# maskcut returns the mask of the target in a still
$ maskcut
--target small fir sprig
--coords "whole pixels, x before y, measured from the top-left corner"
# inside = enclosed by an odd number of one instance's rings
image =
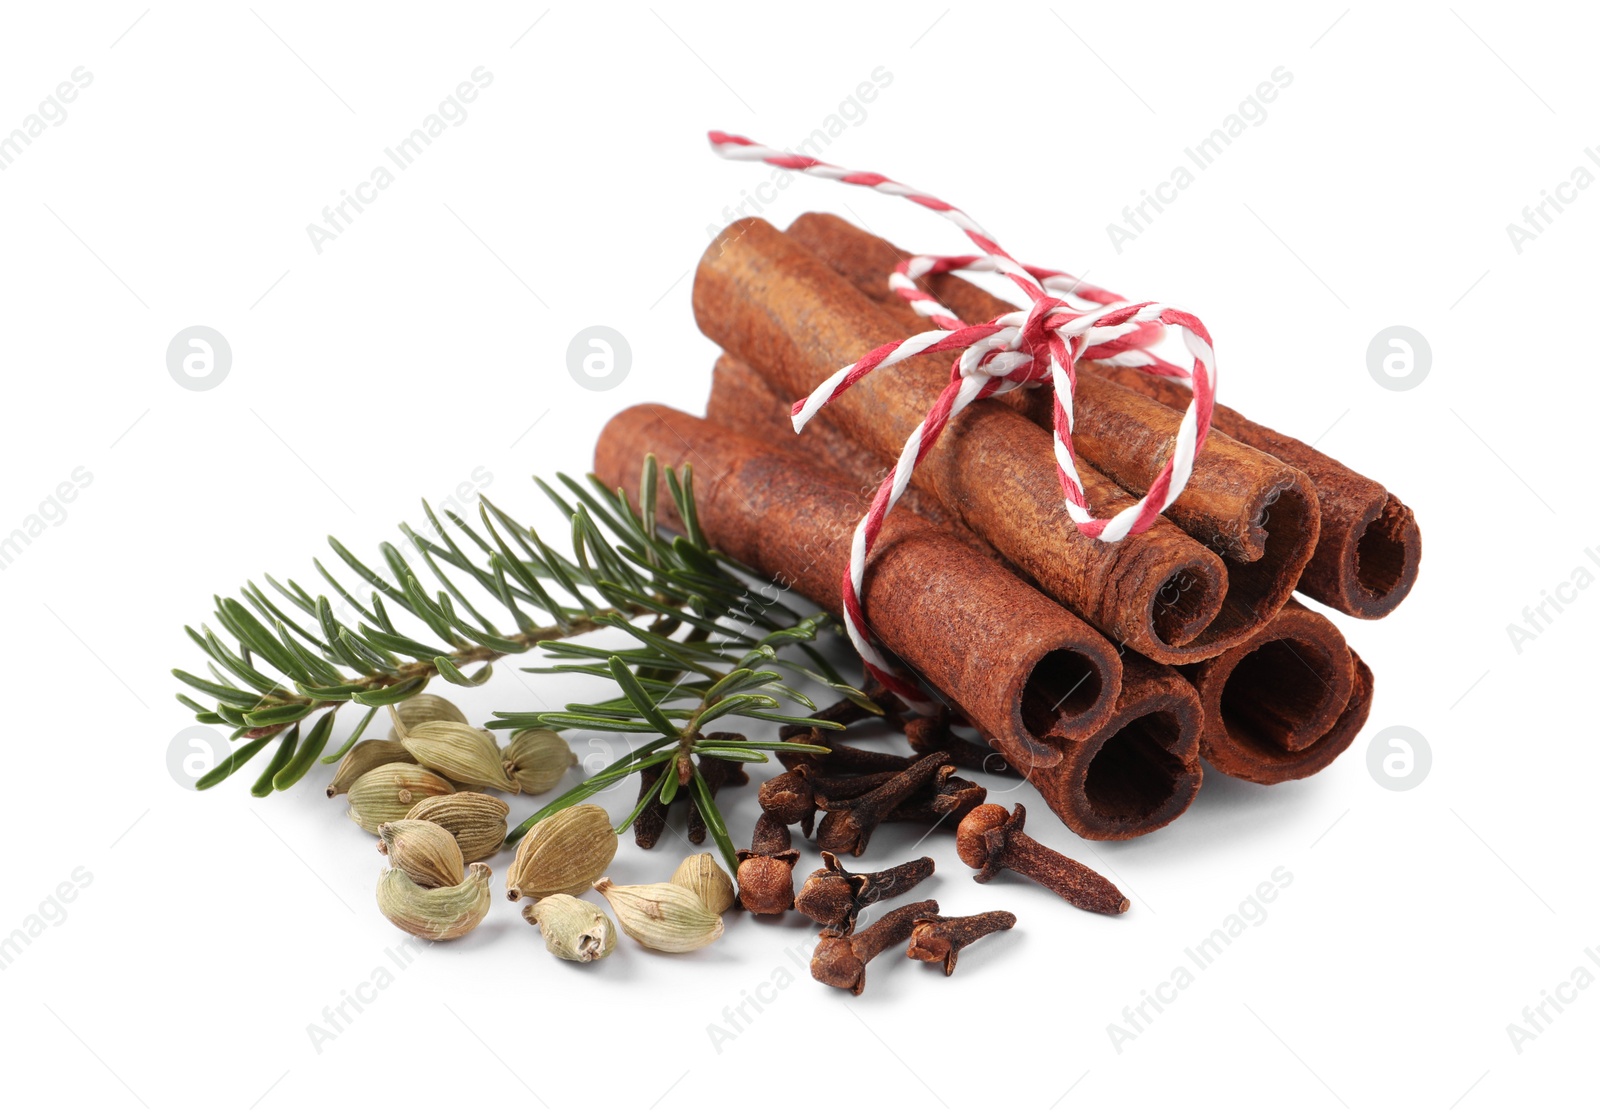
[[[540,809],[507,835],[512,843],[540,820],[589,798],[634,773],[660,766],[661,771],[616,830],[624,831],[653,800],[667,806],[686,791],[731,868],[738,867],[734,846],[697,762],[708,757],[736,763],[768,762],[767,750],[827,753],[824,747],[774,740],[708,738],[707,729],[719,720],[737,716],[775,723],[843,730],[839,722],[782,712],[786,700],[813,711],[816,704],[785,681],[785,672],[793,672],[843,692],[861,705],[876,711],[876,704],[846,682],[809,646],[829,617],[819,613],[777,631],[749,627],[743,632],[718,624],[673,640],[616,616],[602,620],[602,624],[628,634],[637,644],[618,650],[561,641],[541,643],[554,663],[524,671],[546,674],[574,673],[611,678],[620,694],[599,703],[570,703],[561,711],[497,712],[488,728],[516,730],[532,727],[592,730],[631,736],[650,736],[648,741]],[[779,650],[794,647],[813,659],[810,666],[781,656]]]
[[[231,726],[240,746],[196,783],[206,789],[224,780],[274,741],[277,747],[252,789],[256,796],[291,787],[319,760],[334,763],[360,739],[378,708],[419,693],[436,677],[467,687],[485,683],[496,661],[542,646],[557,662],[546,671],[609,674],[623,690],[617,700],[555,712],[502,714],[492,726],[605,726],[609,731],[657,733],[658,740],[634,753],[643,758],[670,748],[686,758],[712,750],[698,741],[708,723],[735,714],[772,714],[780,696],[814,707],[802,694],[774,680],[778,647],[796,645],[811,665],[784,664],[871,707],[810,645],[825,617],[804,619],[782,602],[751,594],[741,569],[707,545],[696,514],[691,467],[662,470],[652,456],[645,461],[639,510],[591,476],[589,488],[558,474],[563,491],[534,479],[571,525],[571,555],[557,553],[536,531],[480,497],[480,531],[449,510],[446,519],[478,555],[470,557],[426,503],[423,507],[435,538],[399,526],[425,573],[392,542],[378,546],[387,578],[330,536],[333,553],[371,592],[367,602],[350,591],[317,559],[313,564],[339,600],[354,613],[353,626],[338,619],[329,596],[265,576],[271,595],[251,581],[234,597],[215,599],[217,627],[186,630],[209,658],[209,678],[177,669],[175,676],[214,705],[178,694],[200,723]],[[347,702],[369,709],[340,748],[325,758],[335,714]],[[603,629],[619,629],[634,637],[638,646],[610,652],[572,643],[570,638]],[[656,493],[664,478],[682,534],[669,534],[658,525]],[[613,765],[561,799],[572,804],[624,775]],[[732,850],[708,794],[701,809],[727,854]],[[697,700],[692,711],[663,713],[656,706],[678,696]],[[430,636],[419,639],[395,624],[397,617]],[[675,767],[695,791],[705,783]],[[321,711],[307,732],[301,723]]]

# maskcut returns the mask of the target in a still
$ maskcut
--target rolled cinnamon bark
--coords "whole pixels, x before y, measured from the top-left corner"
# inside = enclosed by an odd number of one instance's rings
[[[1305,443],[1250,420],[1235,410],[1219,404],[1213,411],[1213,429],[1303,472],[1317,495],[1320,525],[1310,557],[1299,577],[1297,590],[1350,615],[1370,619],[1386,616],[1406,597],[1415,581],[1420,563],[1420,534],[1412,511],[1382,486]],[[887,287],[888,274],[907,254],[833,215],[807,214],[796,220],[788,231],[873,299],[924,329],[927,324]],[[1086,420],[1084,405],[1105,394],[1105,381],[1139,392],[1179,412],[1187,408],[1192,394],[1180,385],[1127,368],[1088,361],[1080,366],[1078,424],[1075,436],[1085,456],[1099,465],[1099,447],[1081,441],[1096,439],[1095,427]],[[986,320],[1012,307],[958,276],[930,277],[922,286],[967,321]],[[1206,530],[1184,519],[1185,503],[1208,482],[1198,471],[1167,515],[1199,535]],[[1010,394],[1025,401],[1027,413],[1047,428],[1053,421],[1046,394]],[[1209,440],[1202,457],[1217,451],[1219,444]],[[1221,454],[1212,459],[1217,466],[1233,468]],[[1129,483],[1118,470],[1104,467],[1108,473]],[[1274,507],[1270,515],[1278,522],[1281,510]]]
[[[1307,444],[1252,421],[1232,409],[1218,405],[1213,412],[1213,425],[1241,442],[1260,449],[1307,473],[1320,499],[1321,527],[1315,550],[1299,581],[1297,590],[1344,613],[1363,619],[1378,619],[1392,612],[1411,591],[1419,571],[1421,551],[1420,531],[1412,511],[1382,485]],[[1102,363],[1089,363],[1089,367],[1105,378],[1144,393],[1175,409],[1187,408],[1190,395],[1182,386]]]
[[[1203,724],[1202,706],[1193,687],[1176,671],[1130,653],[1124,655],[1122,689],[1110,720],[1091,736],[1060,744],[1063,762],[1054,768],[1022,770],[1054,812],[1076,833],[1088,839],[1129,839],[1152,832],[1172,822],[1192,804],[1203,778],[1199,757]]]
[[[890,514],[868,562],[862,598],[874,636],[989,737],[1039,770],[1061,763],[1061,747],[1046,738],[1088,735],[1109,720],[1121,686],[1122,664],[1110,643],[1090,626],[1006,570],[904,509]],[[621,487],[637,502],[644,458],[653,452],[664,464],[693,463],[701,526],[712,546],[837,614],[841,609],[841,574],[847,566],[853,530],[870,502],[844,477],[809,465],[795,455],[664,406],[640,404],[611,419],[596,447],[595,472],[609,487]]]
[[[953,420],[919,466],[918,478],[954,514],[1037,581],[1041,589],[1128,646],[1164,663],[1191,662],[1213,655],[1248,635],[1278,606],[1276,589],[1248,579],[1242,593],[1232,593],[1222,560],[1162,517],[1145,533],[1111,544],[1078,533],[1063,505],[1050,436],[1013,409],[992,400],[977,402]],[[697,268],[694,292],[695,317],[703,332],[754,368],[791,399],[804,396],[829,375],[899,333],[895,321],[817,257],[760,219],[744,219],[720,233]],[[882,459],[896,460],[905,440],[948,381],[948,368],[940,357],[921,357],[863,379],[826,409],[839,429]],[[1079,468],[1086,495],[1097,512],[1109,516],[1133,500],[1106,477],[1085,464]]]
[[[1215,659],[1183,669],[1195,686],[1205,715],[1200,754],[1221,773],[1267,785],[1312,775],[1326,767],[1351,744],[1370,712],[1374,681],[1371,670],[1348,646],[1336,626],[1327,618],[1293,602],[1260,631]]]
[[[1277,611],[1288,599],[1315,550],[1319,524],[1318,496],[1307,474],[1214,428],[1196,459],[1188,484],[1164,514],[1196,539],[1218,552],[1228,564],[1229,596],[1222,613],[1240,612],[1243,629]],[[1182,415],[1152,398],[1081,370],[1074,402],[1074,449],[1129,492],[1145,493],[1169,455]],[[813,213],[799,217],[787,232],[896,318],[903,330],[926,330],[930,325],[888,289],[887,277],[906,255],[897,247],[833,215]],[[959,317],[969,322],[987,321],[1017,308],[956,275],[931,278],[927,288]],[[1008,394],[1042,427],[1054,426],[1049,391]]]
[[[814,438],[798,442],[789,419],[789,403],[748,365],[729,354],[722,354],[714,365],[711,391],[706,408],[706,418],[740,434],[801,454],[810,461],[839,472],[856,485],[858,495],[869,502],[884,477],[892,471],[893,463],[886,464],[842,433],[824,414],[812,419],[808,432],[815,427]],[[994,557],[996,551],[913,480],[901,498],[900,504],[975,549]]]

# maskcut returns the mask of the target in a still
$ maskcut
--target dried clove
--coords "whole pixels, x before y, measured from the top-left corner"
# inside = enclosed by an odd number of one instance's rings
[[[817,712],[813,718],[846,726],[865,720],[880,717],[850,699],[843,699]],[[822,728],[793,724],[784,724],[779,727],[779,740],[803,739],[813,744],[827,744],[809,737],[821,734]],[[887,712],[886,700],[898,704],[890,692],[874,681],[867,688],[867,694]]]
[[[812,873],[805,881],[795,901],[795,909],[831,931],[847,934],[853,931],[860,911],[870,905],[903,894],[931,876],[934,870],[934,860],[925,857],[879,871],[863,873],[850,873],[833,853],[823,852],[825,867]]]
[[[748,784],[750,779],[744,768],[744,763],[715,757],[698,757],[696,764],[712,796],[724,787],[739,787]],[[687,833],[690,844],[699,845],[704,843],[707,835],[707,828],[696,801],[690,796],[688,807]],[[705,740],[746,741],[746,735],[730,732],[715,732],[704,736]]]
[[[1023,832],[1025,809],[1018,803],[1010,814],[999,804],[983,804],[972,810],[957,828],[957,852],[964,863],[979,870],[974,880],[988,882],[1003,869],[1010,869],[1050,889],[1078,908],[1109,915],[1119,914],[1129,909],[1129,901],[1111,882],[1084,865],[1040,844]]]
[[[757,914],[781,914],[794,907],[793,869],[800,853],[792,848],[787,826],[763,814],[757,821],[749,848],[736,851],[738,862],[737,877],[740,904],[749,912]]]
[[[954,764],[993,776],[1009,774],[1015,772],[999,751],[990,746],[972,742],[955,734],[951,728],[950,711],[942,708],[936,715],[906,719],[897,724],[916,753],[925,754],[936,751],[946,752]]]
[[[928,783],[948,761],[948,755],[936,753],[920,759],[913,765],[860,796],[844,801],[824,800],[818,805],[827,811],[817,828],[817,844],[824,850],[862,856],[873,831],[893,810]]]
[[[653,791],[656,783],[664,771],[666,763],[644,768],[640,773],[640,791],[635,805],[644,804],[635,817],[633,826],[636,846],[646,849],[652,849],[663,833],[667,820],[668,805],[662,804]]]
[[[985,787],[955,775],[955,765],[947,765],[940,768],[926,786],[896,808],[888,816],[889,821],[912,821],[934,825],[945,824],[955,828],[972,809],[985,802],[988,791]]]
[[[811,975],[826,985],[850,990],[853,995],[860,995],[864,987],[866,965],[881,952],[907,940],[918,921],[937,914],[938,901],[928,900],[907,905],[891,911],[860,933],[845,935],[825,933],[820,938],[811,963]]]
[[[800,824],[803,835],[809,838],[813,830],[818,797],[848,799],[870,791],[890,778],[893,773],[879,773],[837,776],[820,773],[810,764],[801,764],[762,783],[757,797],[764,813],[785,824]]]
[[[789,770],[801,764],[808,764],[819,771],[835,774],[848,774],[889,773],[903,771],[919,760],[910,756],[889,754],[837,744],[823,732],[815,728],[787,728],[800,733],[781,735],[783,741],[825,746],[830,750],[827,755],[793,752],[777,751],[777,759]]]
[[[931,916],[917,921],[914,926],[907,952],[909,958],[930,962],[943,962],[946,976],[953,974],[960,950],[975,941],[994,932],[1010,929],[1016,924],[1016,915],[1005,911],[990,911],[969,916],[957,917]]]

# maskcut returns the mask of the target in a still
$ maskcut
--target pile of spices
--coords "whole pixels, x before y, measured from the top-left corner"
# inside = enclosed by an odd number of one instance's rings
[[[1088,913],[1118,917],[1130,904],[1113,882],[1028,835],[1025,807],[994,804],[979,777],[1025,778],[1068,829],[1089,840],[1125,840],[1174,823],[1200,791],[1203,759],[1224,777],[1267,785],[1317,774],[1347,749],[1371,711],[1374,675],[1330,619],[1299,604],[1295,591],[1359,619],[1393,611],[1416,581],[1422,541],[1412,512],[1382,486],[1300,442],[1223,408],[1164,512],[1117,540],[1081,533],[1060,497],[1052,432],[1063,414],[1049,393],[982,390],[923,429],[930,402],[959,391],[945,356],[917,351],[889,376],[835,377],[889,339],[925,328],[998,330],[1018,309],[952,272],[978,258],[921,261],[835,216],[804,214],[785,232],[751,217],[716,236],[694,273],[693,308],[699,328],[720,348],[705,419],[653,404],[616,414],[598,437],[590,485],[541,486],[573,526],[571,559],[485,500],[480,531],[451,514],[451,525],[488,557],[476,563],[429,509],[438,543],[405,530],[443,587],[432,598],[398,549],[385,545],[392,583],[333,542],[340,559],[372,589],[371,609],[320,569],[362,623],[341,628],[327,599],[268,579],[297,616],[250,584],[242,599],[218,599],[217,618],[238,652],[209,628],[188,631],[210,658],[213,679],[176,673],[216,708],[182,697],[203,722],[232,725],[242,745],[199,784],[210,788],[276,740],[254,794],[289,788],[323,755],[340,704],[367,706],[326,787],[389,862],[377,880],[378,911],[408,933],[442,942],[470,934],[491,911],[491,859],[512,847],[503,890],[556,959],[586,965],[611,957],[622,938],[662,956],[710,949],[730,925],[808,919],[818,928],[810,972],[821,984],[862,994],[870,964],[893,948],[952,975],[961,953],[1017,921],[1003,909],[949,916],[928,896],[866,918],[867,909],[935,886],[934,857],[862,865],[879,834],[909,821],[973,870],[975,882],[1021,877]],[[1083,498],[1102,517],[1169,493],[1162,463],[1185,436],[1189,389],[1114,360],[1155,340],[1146,329],[1093,345],[1075,370],[1072,449]],[[547,712],[499,712],[482,728],[427,683],[481,684],[498,658],[539,650],[543,668],[610,680],[615,697]],[[662,881],[620,885],[608,875],[625,831],[642,850],[657,847],[681,803],[682,835],[716,850],[689,855]],[[554,794],[578,761],[562,731],[609,731],[643,743],[553,797],[513,828],[507,797]],[[748,786],[761,813],[745,847],[736,847],[716,798]],[[856,637],[864,659],[844,674],[811,646],[834,618]],[[826,613],[805,616],[776,596],[751,604],[749,572],[812,601]],[[838,389],[797,445],[790,415],[824,381]],[[857,726],[897,731],[909,753],[866,750],[843,739]],[[589,798],[636,776],[633,808],[618,822]],[[505,633],[456,583],[489,595],[513,621]],[[825,685],[837,701],[821,710],[796,684]],[[377,708],[391,716],[387,738],[363,738]],[[424,641],[394,625],[391,608],[432,631]],[[729,717],[777,730],[722,730]],[[867,499],[891,471],[898,488]],[[724,136],[724,155],[751,146]]]

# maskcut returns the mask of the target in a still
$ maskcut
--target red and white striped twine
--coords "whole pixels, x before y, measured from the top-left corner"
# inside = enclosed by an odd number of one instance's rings
[[[940,328],[879,346],[831,376],[791,409],[797,433],[821,408],[870,373],[924,354],[956,352],[951,380],[905,444],[893,473],[884,480],[853,536],[849,569],[843,577],[844,620],[849,637],[875,679],[921,712],[933,709],[924,690],[902,674],[871,642],[860,598],[867,557],[887,515],[905,491],[915,468],[950,421],[974,401],[1049,381],[1054,391],[1054,450],[1066,508],[1081,533],[1109,543],[1145,531],[1182,491],[1209,431],[1215,396],[1215,361],[1210,334],[1198,317],[1161,303],[1136,303],[1058,271],[1027,267],[1014,260],[974,219],[947,202],[876,173],[851,171],[810,157],[769,148],[744,137],[716,131],[708,134],[714,151],[725,159],[760,162],[905,198],[953,221],[981,251],[973,256],[918,256],[901,263],[888,279],[891,288]],[[1181,420],[1173,453],[1141,499],[1110,518],[1096,518],[1088,508],[1073,457],[1075,363],[1084,358],[1129,367],[1185,385],[1194,395]],[[961,270],[999,272],[1023,290],[1027,307],[980,324],[966,324],[916,284],[919,278]],[[1189,372],[1148,352],[1168,325],[1178,327],[1194,361]]]

